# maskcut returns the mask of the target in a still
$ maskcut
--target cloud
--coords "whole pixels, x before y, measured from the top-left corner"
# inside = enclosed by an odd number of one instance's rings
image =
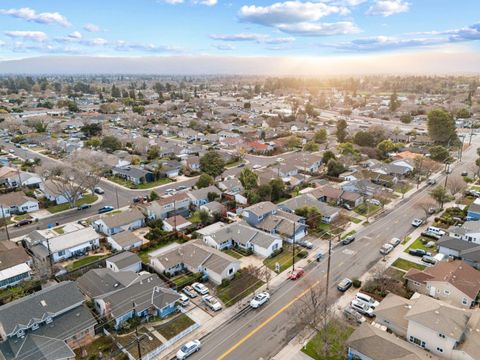
[[[44,24],[57,24],[66,27],[72,26],[69,22],[66,17],[57,12],[48,12],[38,13],[34,10],[26,7],[27,8],[13,9],[0,9],[0,14],[8,15],[28,21],[33,22]]]
[[[28,40],[37,41],[41,42],[45,41],[49,38],[48,37],[44,32],[38,31],[4,31],[5,35],[11,38],[22,38]]]
[[[91,23],[88,23],[83,26],[83,29],[89,32],[98,32],[102,29],[100,27],[96,25]]]
[[[368,10],[366,11],[366,15],[377,16],[382,16],[386,17],[390,16],[394,14],[406,12],[409,11],[410,3],[406,2],[403,0],[376,0],[374,4],[370,6]]]
[[[230,34],[232,35],[224,34],[213,34],[209,35],[210,38],[214,40],[229,41],[257,41],[260,39],[265,37],[265,35],[249,33],[240,33],[236,34]]]
[[[80,39],[82,38],[82,34],[78,31],[76,31],[72,32],[72,33],[68,35],[68,38],[75,39]]]
[[[263,40],[263,43],[270,44],[283,44],[292,43],[296,39],[292,37],[284,37],[282,38],[270,38]]]
[[[341,35],[358,33],[360,31],[358,27],[353,23],[348,21],[341,21],[343,22],[327,23],[314,23],[304,22],[293,24],[282,24],[278,25],[278,29],[284,32],[295,35],[302,36],[322,36]]]
[[[193,2],[194,4],[198,4],[208,6],[214,6],[216,5],[218,1],[216,0],[194,0]]]
[[[137,51],[155,53],[181,53],[183,50],[179,48],[165,45],[158,45],[150,43],[146,44],[140,43],[131,43],[123,40],[119,40],[113,44],[113,49],[117,51],[128,52],[133,51]]]
[[[184,3],[184,0],[159,0],[156,2],[163,2],[171,5],[175,5]]]
[[[226,51],[230,51],[236,49],[234,48],[236,47],[231,44],[212,44],[212,46],[219,50]]]
[[[91,39],[86,39],[81,41],[81,43],[84,45],[97,46],[103,46],[108,44],[108,41],[102,38],[95,38]]]

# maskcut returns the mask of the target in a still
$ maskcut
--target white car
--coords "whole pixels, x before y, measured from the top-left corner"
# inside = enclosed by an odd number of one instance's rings
[[[214,311],[218,311],[222,309],[222,305],[220,303],[217,299],[210,295],[204,295],[202,298],[203,302],[212,310]]]
[[[394,248],[394,246],[388,243],[386,243],[381,247],[380,252],[382,255],[386,255],[390,253]]]
[[[401,242],[401,239],[397,238],[392,238],[389,243],[391,245],[394,247],[398,246]]]
[[[204,285],[200,283],[196,282],[191,285],[191,286],[195,291],[201,295],[205,295],[209,294],[209,292],[208,288]]]
[[[254,164],[256,165],[253,165],[253,169],[260,169],[262,166],[258,164]]]
[[[270,294],[267,292],[261,292],[254,296],[254,297],[250,302],[250,306],[255,309],[266,303],[270,298]]]
[[[180,294],[180,298],[181,299],[177,300],[178,304],[184,307],[188,306],[190,302],[189,297],[188,297],[184,294]]]
[[[183,360],[185,359],[194,353],[199,351],[201,348],[201,342],[198,340],[193,340],[188,342],[181,347],[176,354],[176,359],[179,360]]]
[[[369,317],[373,317],[374,316],[373,312],[373,308],[364,303],[354,299],[351,303],[351,307],[360,313],[360,314],[365,315]]]
[[[369,199],[366,201],[373,205],[377,206],[381,206],[381,202],[379,200],[375,199]]]
[[[370,296],[366,294],[359,292],[356,295],[355,299],[361,302],[365,303],[370,307],[374,308],[374,309],[379,306],[380,303]]]
[[[418,218],[414,218],[411,224],[411,225],[415,227],[418,227],[423,224],[423,220]]]

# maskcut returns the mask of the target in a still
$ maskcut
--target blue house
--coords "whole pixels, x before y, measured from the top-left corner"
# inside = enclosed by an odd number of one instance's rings
[[[277,206],[271,202],[265,201],[253,205],[244,209],[242,213],[242,217],[249,225],[254,226],[261,222],[265,219],[270,215],[277,213]]]
[[[470,220],[480,220],[480,198],[478,198],[470,205],[467,211],[467,218]]]
[[[127,286],[94,299],[95,308],[101,316],[115,320],[115,329],[121,329],[124,322],[134,317],[145,318],[155,316],[163,318],[171,314],[177,310],[177,302],[181,296],[175,291],[166,287],[165,285],[156,274],[145,274],[140,276],[132,283]]]
[[[220,199],[222,195],[222,192],[216,187],[212,185],[210,186],[188,192],[188,196],[190,197],[191,201],[194,206],[199,207],[208,203],[209,203],[208,195],[209,193],[213,193],[217,194]]]

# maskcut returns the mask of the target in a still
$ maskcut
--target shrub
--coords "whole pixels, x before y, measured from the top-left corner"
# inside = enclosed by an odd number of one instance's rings
[[[307,257],[308,256],[308,252],[306,250],[302,250],[298,252],[297,256],[300,258],[302,258],[302,259]]]
[[[273,252],[272,253],[270,256],[270,258],[273,258],[283,252],[283,248],[279,248],[281,249],[276,250]]]
[[[360,288],[362,284],[362,282],[357,278],[356,278],[352,280],[352,284],[354,288]]]

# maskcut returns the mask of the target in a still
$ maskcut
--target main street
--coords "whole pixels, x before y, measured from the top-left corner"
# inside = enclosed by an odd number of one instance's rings
[[[310,287],[315,286],[326,287],[326,259],[320,263],[311,263],[306,269],[306,275],[298,281],[285,282],[273,292],[271,301],[262,308],[255,310],[248,309],[241,312],[235,317],[218,328],[202,339],[203,346],[202,351],[194,355],[191,359],[204,360],[218,359],[239,360],[247,360],[270,359],[282,349],[299,331],[295,328],[294,311],[297,306],[301,306],[300,298]],[[332,251],[329,295],[329,302],[332,303],[342,295],[336,289],[336,284],[345,277],[358,278],[368,271],[381,257],[379,250],[382,245],[393,237],[404,238],[413,230],[411,222],[414,217],[423,217],[424,213],[418,205],[431,200],[429,194],[431,187],[426,187],[419,190],[396,207],[357,233],[355,241],[346,247],[339,246]],[[464,154],[462,162],[458,163],[449,176],[457,176],[463,171],[472,171],[471,166],[476,156],[476,148],[480,146],[480,142],[474,137],[474,142]],[[443,182],[445,177],[443,173],[438,179],[439,184]]]

